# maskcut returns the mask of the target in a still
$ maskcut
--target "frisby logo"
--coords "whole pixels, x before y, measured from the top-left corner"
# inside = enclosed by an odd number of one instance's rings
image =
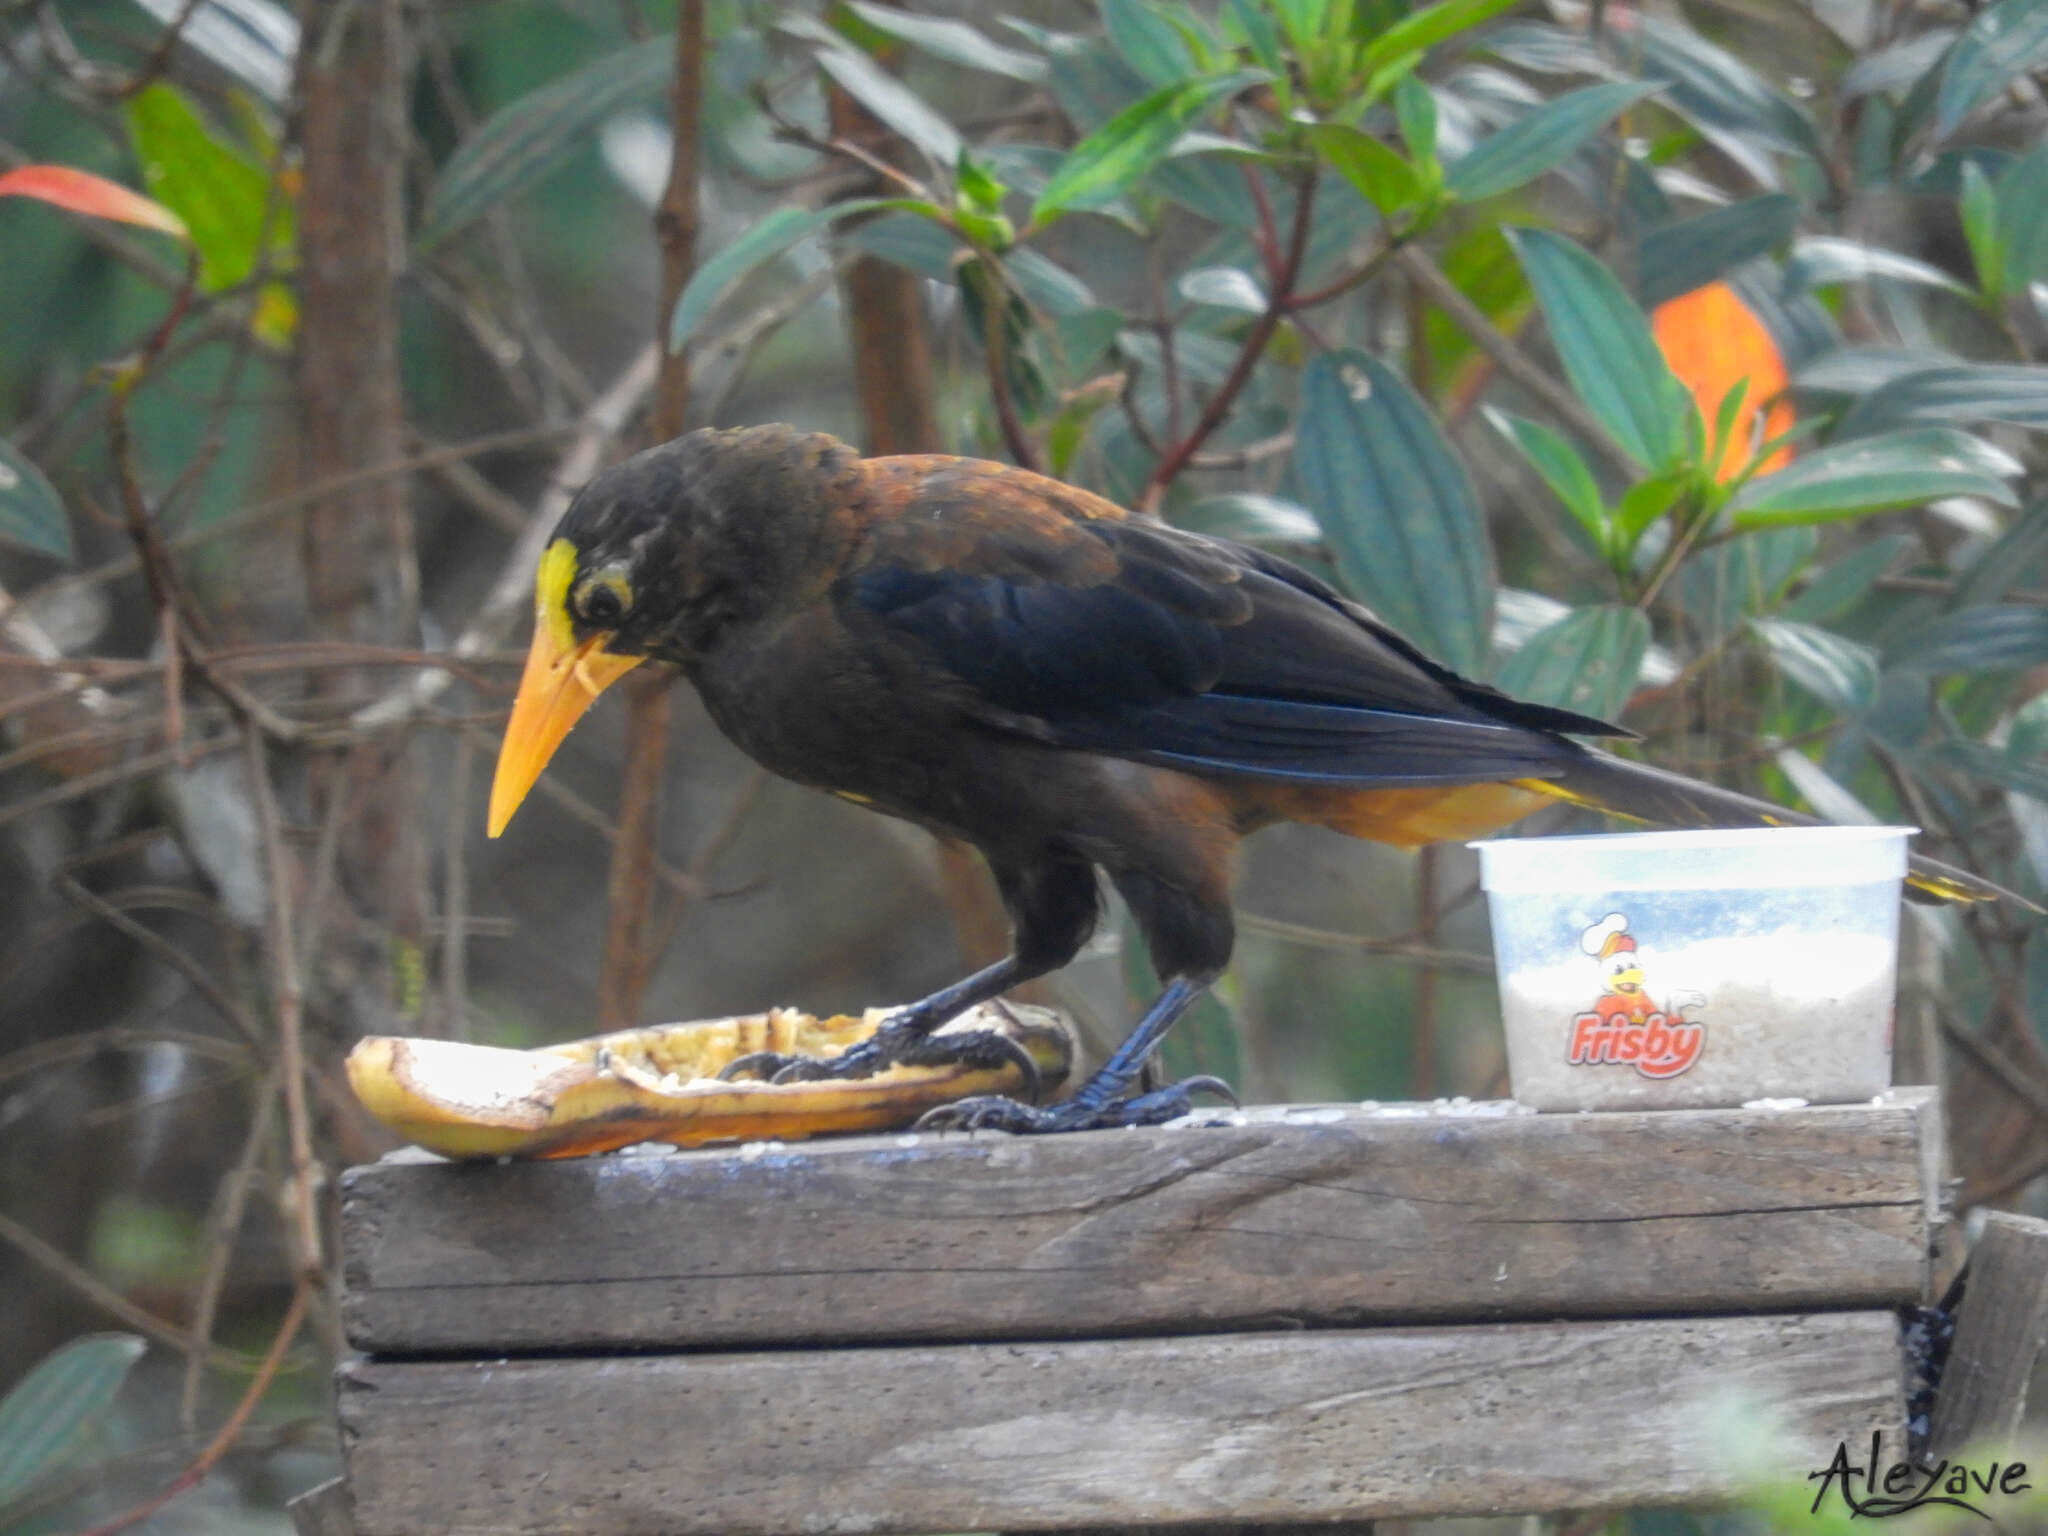
[[[1664,1080],[1684,1073],[1696,1063],[1704,1048],[1705,1025],[1685,1017],[1684,1009],[1703,1006],[1705,999],[1693,994],[1673,995],[1668,1006],[1660,1006],[1649,991],[1626,915],[1615,911],[1584,930],[1580,946],[1597,964],[1602,992],[1592,1007],[1572,1017],[1567,1060],[1572,1065],[1628,1064],[1645,1077]]]

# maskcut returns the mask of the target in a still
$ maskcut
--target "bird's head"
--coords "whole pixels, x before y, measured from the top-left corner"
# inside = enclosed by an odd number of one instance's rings
[[[557,526],[537,568],[533,641],[501,746],[488,813],[488,835],[498,836],[564,738],[598,695],[641,662],[653,658],[688,666],[731,623],[773,605],[800,568],[832,541],[815,538],[817,519],[805,514],[830,502],[819,492],[856,457],[838,441],[782,426],[697,432],[635,455],[602,472],[580,491]]]

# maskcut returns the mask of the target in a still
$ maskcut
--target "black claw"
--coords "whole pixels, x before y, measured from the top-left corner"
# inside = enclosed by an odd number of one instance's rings
[[[787,1054],[768,1050],[763,1050],[742,1055],[729,1062],[715,1074],[718,1081],[733,1081],[746,1076],[765,1081],[773,1080],[774,1075],[797,1058]]]
[[[1058,1134],[1072,1131],[1160,1124],[1193,1113],[1196,1094],[1216,1094],[1235,1107],[1240,1103],[1230,1086],[1214,1076],[1197,1076],[1153,1092],[1098,1105],[1078,1097],[1041,1109],[1006,1097],[990,1095],[974,1096],[930,1110],[914,1124],[913,1130],[999,1130],[1015,1134]]]

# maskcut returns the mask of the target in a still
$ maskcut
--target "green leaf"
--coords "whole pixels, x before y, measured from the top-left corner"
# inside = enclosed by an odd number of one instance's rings
[[[1674,466],[1685,457],[1692,402],[1661,356],[1645,316],[1611,273],[1586,251],[1566,238],[1541,230],[1513,229],[1507,231],[1548,321],[1554,345],[1574,390],[1626,451],[1647,467],[1657,471]]]
[[[960,21],[923,15],[863,0],[841,0],[865,23],[932,57],[958,65],[1032,83],[1043,83],[1049,69],[1043,58],[997,44],[972,25]]]
[[[1284,73],[1285,65],[1280,32],[1260,0],[1228,0],[1222,13],[1224,21],[1242,35],[1255,63],[1277,77]]]
[[[1782,194],[1766,194],[1690,218],[1666,223],[1647,232],[1639,243],[1636,262],[1639,297],[1650,308],[1721,278],[1747,262],[1766,255],[1785,244],[1793,234],[1799,215],[1798,200]]]
[[[677,301],[669,326],[670,351],[681,352],[723,292],[747,273],[839,219],[874,209],[926,209],[934,218],[939,214],[935,206],[902,199],[865,198],[843,201],[814,211],[789,206],[776,209],[698,266]]]
[[[1559,434],[1534,421],[1489,407],[1485,411],[1490,422],[1519,448],[1552,491],[1590,537],[1595,548],[1605,553],[1610,550],[1610,534],[1604,502],[1593,474],[1575,448]]]
[[[1363,78],[1410,53],[1422,52],[1483,23],[1514,5],[1517,0],[1443,0],[1413,12],[1375,37],[1361,55],[1354,73]]]
[[[1751,629],[1761,638],[1780,671],[1837,713],[1851,718],[1864,714],[1875,699],[1879,681],[1877,654],[1866,646],[1810,624],[1781,619],[1751,619]]]
[[[1112,200],[1164,159],[1183,130],[1214,103],[1266,78],[1261,71],[1241,71],[1163,87],[1123,110],[1073,148],[1040,193],[1031,217],[1034,225],[1074,209],[1093,207]]]
[[[1990,604],[1942,615],[1897,644],[1891,664],[1899,670],[1937,674],[2018,670],[2048,662],[2048,608],[2029,604]]]
[[[1863,396],[1837,426],[1837,437],[1854,437],[1913,423],[1997,421],[2038,430],[2048,430],[2048,367],[2007,364],[1959,364],[1925,369],[1900,376]]]
[[[926,154],[935,165],[951,169],[958,161],[964,144],[957,130],[888,71],[866,55],[845,47],[821,48],[816,59],[821,68],[881,122]]]
[[[1967,292],[1966,287],[1941,269],[1912,257],[1858,241],[1832,236],[1809,236],[1794,241],[1786,275],[1789,284],[1809,288],[1881,278],[1939,288],[1958,293]]]
[[[1942,74],[1936,104],[1935,133],[1947,139],[1968,115],[2003,90],[2017,76],[2048,64],[2048,0],[2003,0],[1976,15],[1950,50]]]
[[[1434,93],[1426,83],[1411,73],[1403,76],[1395,85],[1394,102],[1397,121],[1410,154],[1419,165],[1427,166],[1435,164],[1438,133],[1438,115]]]
[[[1992,182],[1974,162],[1963,166],[1960,219],[1975,265],[1981,290],[1994,298],[2005,291],[2006,282],[1996,194]]]
[[[926,217],[898,211],[863,220],[837,237],[845,249],[873,255],[935,281],[950,283],[953,279],[953,264],[962,247],[956,234]]]
[[[1388,215],[1420,202],[1424,194],[1423,182],[1415,167],[1395,150],[1363,130],[1344,124],[1323,123],[1308,129],[1309,142],[1320,157],[1355,187],[1367,201]]]
[[[2016,760],[1999,750],[1960,737],[1940,742],[1928,755],[2003,788],[2048,802],[2048,763]]]
[[[146,1349],[145,1340],[130,1334],[104,1333],[79,1336],[44,1358],[0,1400],[0,1505],[5,1505],[58,1465],[104,1417],[127,1374]]]
[[[2044,553],[2048,553],[2048,500],[2038,500],[2015,516],[2008,528],[1965,565],[1957,581],[1951,607],[1961,609],[1998,601],[2015,588],[2032,584]]]
[[[1099,0],[1107,34],[1121,56],[1153,86],[1179,85],[1197,73],[1197,64],[1186,40],[1167,18],[1144,0]]]
[[[1747,483],[1730,504],[1736,528],[1814,523],[1915,505],[1946,496],[1975,495],[2013,506],[2018,500],[2005,481],[2021,472],[2018,463],[1980,439],[1949,428],[1927,427],[1837,443],[1804,456],[1785,468]]]
[[[1068,319],[1096,308],[1095,296],[1082,280],[1038,251],[1020,247],[1004,257],[1004,267],[1017,290],[1026,301],[1056,319]]]
[[[1588,87],[1549,101],[1480,142],[1447,170],[1446,189],[1467,202],[1493,196],[1524,184],[1569,159],[1630,105],[1664,88],[1661,82],[1604,84]]]
[[[1191,270],[1182,275],[1175,286],[1182,297],[1193,303],[1262,315],[1270,303],[1259,284],[1249,273],[1238,267],[1204,267]]]
[[[1809,624],[1836,618],[1856,605],[1914,541],[1911,535],[1893,534],[1874,539],[1815,575],[1801,592],[1784,604],[1784,617]]]
[[[1455,669],[1477,676],[1485,661],[1491,625],[1492,557],[1489,537],[1466,473],[1425,406],[1393,369],[1365,352],[1349,351],[1320,355],[1305,370],[1294,464],[1303,491],[1322,528],[1339,574],[1355,594],[1432,655]]]
[[[1323,534],[1314,514],[1296,502],[1263,493],[1238,492],[1204,498],[1176,517],[1176,525],[1195,531],[1249,543],[1295,548],[1320,544]]]
[[[2011,164],[1998,178],[1996,195],[2002,273],[2008,292],[2021,293],[2031,284],[2048,278],[2048,143],[2044,143]]]
[[[1617,552],[1624,559],[1632,554],[1644,533],[1675,506],[1694,480],[1692,470],[1681,468],[1641,480],[1627,490],[1614,508],[1612,521]]]
[[[128,125],[145,184],[152,195],[183,220],[201,260],[200,287],[212,292],[241,283],[255,270],[263,237],[269,175],[213,133],[200,115],[172,86],[159,82],[146,87],[126,104]],[[293,244],[294,215],[290,199],[280,194],[271,220],[270,241],[273,251],[288,252]]]
[[[1730,538],[1692,556],[1681,565],[1676,582],[1688,620],[1710,646],[1734,632],[1746,616],[1770,611],[1798,571],[1810,561],[1819,537],[1811,527],[1775,527]]]
[[[1678,23],[1648,16],[1642,18],[1641,71],[1645,78],[1664,78],[1672,86],[1664,102],[1692,124],[1763,186],[1775,188],[1780,180],[1772,152],[1786,152],[1810,156],[1820,153],[1814,126],[1798,107],[1747,64]]]
[[[1496,685],[1514,697],[1612,720],[1620,714],[1634,691],[1650,641],[1649,622],[1639,610],[1621,605],[1601,605],[1579,609],[1530,637],[1500,668]]]
[[[486,119],[454,152],[436,180],[421,215],[415,243],[426,250],[498,205],[524,192],[567,160],[585,137],[618,111],[661,95],[672,75],[675,47],[672,34],[633,44],[515,100]]]
[[[29,459],[0,437],[0,539],[68,561],[73,558],[72,536],[65,506],[52,485]]]

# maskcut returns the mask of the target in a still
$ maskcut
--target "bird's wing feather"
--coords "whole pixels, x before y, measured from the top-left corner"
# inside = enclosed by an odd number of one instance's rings
[[[1468,782],[1543,775],[1577,750],[1553,731],[1613,732],[1596,720],[1517,703],[1441,668],[1311,575],[1261,552],[1130,517],[1090,497],[1071,512],[1036,490],[1053,485],[1067,502],[1083,494],[1019,471],[962,472],[954,460],[937,492],[912,487],[895,515],[875,525],[864,556],[834,594],[845,616],[915,648],[963,684],[969,707],[988,722],[1058,744],[1205,771],[1358,785]]]

